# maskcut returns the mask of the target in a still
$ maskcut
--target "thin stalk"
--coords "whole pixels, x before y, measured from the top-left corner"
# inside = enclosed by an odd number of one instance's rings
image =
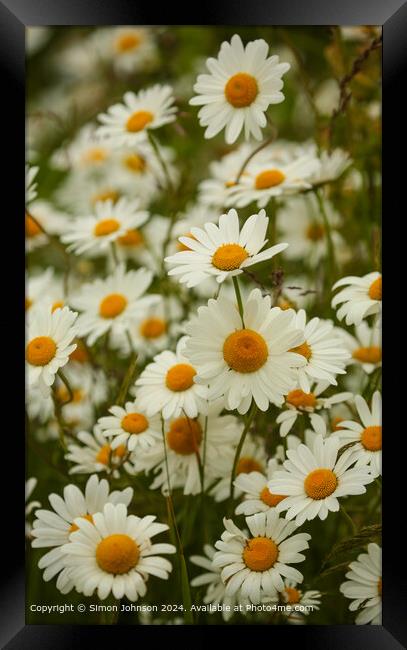
[[[248,164],[253,157],[258,153],[265,148],[275,140],[277,136],[277,130],[275,126],[269,122],[269,123],[273,130],[271,135],[266,139],[256,148],[252,151],[244,161],[239,170],[235,180],[235,184],[239,184],[238,183]]]
[[[174,188],[167,165],[161,154],[159,146],[155,138],[148,129],[147,131],[149,142],[150,142],[160,165],[161,166],[165,176],[167,185],[167,189],[172,193],[174,192]]]
[[[327,215],[324,202],[323,197],[320,191],[316,190],[315,194],[318,204],[320,213],[323,220],[325,230],[327,235],[328,255],[330,278],[331,285],[333,285],[336,274],[336,265],[335,252],[333,243],[332,234],[330,223]]]
[[[116,402],[117,405],[122,406],[126,399],[131,381],[132,381],[136,368],[137,360],[138,356],[136,352],[133,352],[133,355],[124,378],[121,386],[119,392]]]
[[[340,510],[343,516],[346,520],[350,528],[352,535],[356,535],[357,532],[357,528],[353,520],[345,509],[341,504],[340,506]]]
[[[55,415],[58,425],[60,443],[65,452],[67,450],[67,446],[65,440],[65,424],[62,415],[62,408],[68,404],[73,400],[73,393],[72,389],[68,380],[60,368],[57,373],[67,390],[68,394],[68,399],[61,403],[58,398],[54,385],[53,399],[55,411]]]
[[[237,466],[245,439],[255,416],[258,410],[257,404],[253,403],[251,410],[247,418],[246,423],[239,441],[236,451],[232,468],[230,484],[230,500],[233,501],[234,497],[234,482],[236,471]]]
[[[116,267],[119,265],[119,261],[117,251],[115,242],[111,242],[111,246],[112,256],[115,267]]]
[[[239,313],[241,317],[242,321],[243,328],[245,328],[244,319],[244,315],[243,304],[241,295],[238,281],[237,276],[233,276],[232,278],[235,292],[239,310]]]

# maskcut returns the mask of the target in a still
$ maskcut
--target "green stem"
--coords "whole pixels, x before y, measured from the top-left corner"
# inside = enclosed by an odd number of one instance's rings
[[[115,403],[119,406],[123,405],[127,396],[130,384],[133,378],[136,368],[137,360],[138,356],[136,352],[133,352],[132,358],[126,373],[123,380],[118,396]]]
[[[340,510],[343,516],[346,520],[350,528],[352,535],[356,535],[357,532],[357,528],[353,520],[345,509],[341,504],[340,506]]]
[[[236,471],[237,466],[245,439],[250,428],[252,422],[257,412],[258,408],[255,402],[253,402],[251,410],[247,418],[246,423],[239,441],[236,451],[235,455],[231,474],[230,487],[230,499],[232,503],[234,496],[234,482]]]
[[[68,392],[68,399],[61,403],[58,398],[55,388],[55,383],[53,389],[53,399],[55,411],[55,415],[58,425],[60,443],[64,451],[67,451],[67,446],[65,440],[65,424],[62,415],[62,408],[68,404],[73,400],[73,392],[69,382],[64,373],[59,369],[57,373],[59,377],[65,386]]]
[[[167,185],[167,189],[172,193],[174,192],[174,188],[167,165],[164,159],[161,154],[159,146],[155,138],[148,129],[147,131],[148,139],[151,144],[156,156],[158,161],[162,168],[165,176]]]
[[[119,261],[115,242],[111,242],[111,248],[113,260],[116,267],[119,265]]]
[[[232,278],[235,292],[238,305],[239,313],[241,317],[242,321],[243,328],[245,328],[244,319],[244,315],[243,304],[241,295],[238,281],[237,276],[233,276]]]
[[[336,265],[335,252],[332,237],[332,233],[330,223],[326,211],[324,201],[322,194],[319,190],[315,190],[315,194],[318,204],[320,213],[322,217],[327,237],[328,256],[330,279],[331,285],[333,285],[336,275],[337,270]]]

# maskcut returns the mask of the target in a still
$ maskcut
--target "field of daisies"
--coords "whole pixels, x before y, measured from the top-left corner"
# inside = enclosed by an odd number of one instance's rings
[[[27,30],[26,298],[26,370],[27,476],[26,489],[27,619],[28,623],[255,625],[381,624],[381,304],[381,33],[374,27],[125,27],[31,28]]]

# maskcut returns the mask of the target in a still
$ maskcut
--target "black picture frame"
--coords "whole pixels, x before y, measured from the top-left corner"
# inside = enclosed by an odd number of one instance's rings
[[[384,194],[389,220],[399,213],[404,196],[405,166],[394,170],[391,143],[396,143],[405,152],[405,111],[401,97],[407,64],[407,4],[400,0],[343,0],[339,3],[328,0],[288,0],[277,2],[270,0],[233,1],[220,3],[205,2],[200,15],[192,17],[171,2],[164,7],[141,8],[141,3],[129,0],[0,0],[0,59],[3,98],[0,102],[2,114],[3,157],[7,210],[13,217],[1,231],[4,244],[6,234],[13,238],[12,258],[3,261],[3,278],[10,278],[10,263],[16,274],[6,293],[7,304],[15,304],[15,323],[1,315],[2,335],[8,339],[2,357],[8,369],[6,383],[6,411],[23,414],[22,404],[24,367],[22,359],[17,362],[13,350],[20,348],[23,331],[23,312],[21,296],[24,290],[23,230],[17,215],[22,212],[24,191],[23,151],[25,140],[22,124],[24,119],[25,27],[47,25],[158,24],[225,24],[242,25],[259,24],[298,25],[383,25],[383,81],[385,133],[383,159],[389,166],[389,184]],[[165,635],[168,644],[176,634],[183,636],[185,646],[204,647],[212,637],[226,641],[231,626],[206,626],[196,630],[183,626],[138,628],[136,633],[121,626],[111,627],[24,625],[24,545],[22,531],[22,515],[24,443],[19,418],[12,417],[6,426],[13,428],[13,456],[19,459],[17,472],[11,462],[12,473],[2,500],[5,513],[1,515],[4,549],[0,556],[3,560],[0,575],[0,646],[9,650],[86,647],[99,641],[120,643],[124,633],[137,644]],[[393,458],[384,461],[384,471],[389,489],[384,491],[383,626],[314,626],[265,629],[257,626],[255,636],[271,635],[269,643],[301,643],[301,647],[338,649],[365,648],[381,650],[407,647],[406,601],[407,587],[401,576],[400,552],[405,553],[403,534],[399,530],[400,515],[387,515],[386,501],[392,502],[403,478],[402,458]],[[241,626],[238,631],[242,643],[253,638],[253,626]],[[14,380],[21,388],[19,397],[7,389]],[[9,228],[12,221],[16,227],[16,237]],[[401,249],[399,260],[406,258]],[[12,335],[19,339],[12,345]],[[401,518],[405,521],[405,504]],[[21,252],[20,265],[17,250]]]

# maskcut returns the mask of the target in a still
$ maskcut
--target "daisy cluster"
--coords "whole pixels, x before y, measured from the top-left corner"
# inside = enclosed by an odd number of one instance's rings
[[[365,239],[354,242],[349,234],[344,198],[354,207],[366,180],[350,145],[333,146],[323,138],[323,101],[314,96],[318,126],[291,140],[279,135],[282,105],[294,101],[290,75],[302,75],[295,60],[263,38],[248,40],[235,33],[183,78],[166,82],[164,53],[171,50],[171,30],[122,26],[94,29],[60,48],[53,64],[67,87],[76,88],[76,109],[85,116],[75,128],[64,122],[64,137],[42,143],[36,128],[26,176],[26,359],[29,454],[44,459],[61,480],[51,487],[40,474],[27,480],[26,537],[43,578],[63,594],[76,593],[82,598],[169,603],[174,593],[182,605],[172,623],[207,623],[213,615],[221,622],[276,623],[337,622],[318,617],[338,599],[351,599],[348,622],[380,624],[382,583],[377,517],[381,491],[381,339],[382,275]],[[349,569],[326,583],[320,569],[334,544],[369,524],[373,531],[365,552],[348,556]],[[55,115],[63,115],[69,97],[54,98]],[[46,48],[47,33],[31,47]],[[378,188],[369,168],[373,196]],[[30,500],[35,490],[42,502]]]

